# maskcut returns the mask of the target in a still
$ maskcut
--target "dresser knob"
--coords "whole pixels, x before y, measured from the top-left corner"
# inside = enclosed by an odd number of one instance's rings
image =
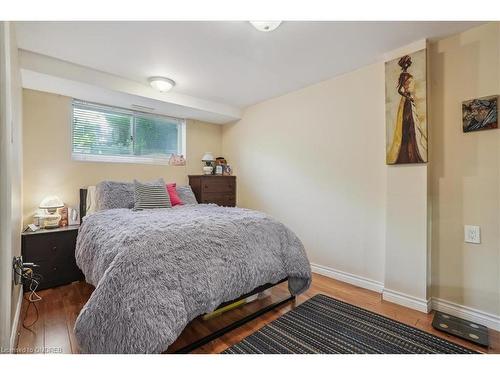
[[[52,249],[54,251],[58,250],[57,249],[57,246],[53,246]]]

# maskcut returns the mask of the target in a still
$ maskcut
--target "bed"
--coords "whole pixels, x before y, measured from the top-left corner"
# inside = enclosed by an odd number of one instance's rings
[[[268,288],[281,282],[287,282],[291,296],[267,307],[183,348],[178,352],[187,352],[239,326],[279,305],[290,301],[309,287],[311,278],[310,265],[301,242],[293,232],[266,214],[248,209],[223,207],[212,204],[192,204],[163,209],[136,211],[126,208],[116,208],[101,210],[85,217],[85,205],[81,205],[82,220],[77,240],[76,259],[88,282],[96,287],[89,300],[80,312],[75,325],[75,335],[83,353],[163,353],[172,344],[190,321],[219,307]],[[85,200],[86,190],[81,190],[81,200]]]

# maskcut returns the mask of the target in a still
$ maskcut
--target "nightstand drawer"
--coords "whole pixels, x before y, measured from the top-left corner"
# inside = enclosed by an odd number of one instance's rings
[[[47,234],[25,236],[24,240],[23,247],[23,257],[33,262],[54,259],[69,259],[74,258],[74,247],[75,249],[77,231],[70,231],[66,232],[62,232],[55,236]]]
[[[212,177],[203,179],[202,184],[202,193],[233,193],[235,190],[235,181],[231,178],[226,178]]]
[[[67,284],[83,278],[83,275],[76,265],[74,261],[68,259],[65,263],[61,263],[53,261],[40,261],[37,263],[39,267],[34,268],[34,273],[40,275],[40,283],[37,290],[40,290],[56,286]],[[29,290],[30,282],[25,282],[25,291]]]

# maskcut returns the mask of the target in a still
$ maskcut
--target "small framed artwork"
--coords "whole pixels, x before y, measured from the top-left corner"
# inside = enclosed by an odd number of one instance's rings
[[[482,130],[498,128],[498,95],[490,96],[469,100],[462,103],[463,131],[464,133]]]

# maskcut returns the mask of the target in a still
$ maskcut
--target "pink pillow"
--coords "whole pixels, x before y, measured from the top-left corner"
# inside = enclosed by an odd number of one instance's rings
[[[176,187],[176,183],[170,183],[166,185],[166,188],[170,198],[170,200],[172,207],[178,205],[183,205],[183,203],[181,199],[179,197],[177,193]]]

